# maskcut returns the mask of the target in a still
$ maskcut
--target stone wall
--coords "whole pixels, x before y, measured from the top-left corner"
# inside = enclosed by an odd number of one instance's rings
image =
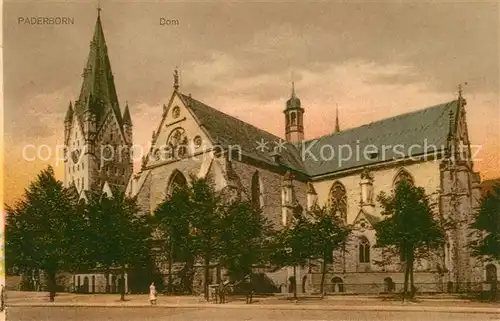
[[[386,279],[389,278],[395,283],[392,292],[398,292],[403,289],[404,281],[404,273],[398,272],[375,272],[361,273],[328,273],[325,277],[324,291],[328,293],[336,292],[351,293],[364,293],[375,294],[389,292],[387,286]],[[442,292],[446,290],[446,284],[436,273],[420,272],[414,273],[414,284],[419,292]],[[321,277],[321,273],[313,273],[308,275],[312,280],[310,287],[312,292],[318,293],[320,289]],[[342,279],[341,283],[334,282],[336,278]]]

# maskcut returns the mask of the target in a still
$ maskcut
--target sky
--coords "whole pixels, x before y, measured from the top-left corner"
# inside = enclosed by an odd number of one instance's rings
[[[467,82],[464,90],[470,139],[479,151],[474,165],[484,179],[500,177],[499,34],[499,9],[497,3],[433,2],[351,2],[253,2],[111,1],[101,0],[103,26],[121,109],[128,102],[134,125],[134,143],[146,145],[161,119],[162,105],[167,103],[172,93],[172,72],[179,65],[181,91],[218,109],[282,137],[284,133],[283,109],[290,94],[292,76],[305,113],[305,135],[307,139],[331,133],[335,125],[335,110],[338,105],[341,130],[456,99],[458,84]],[[64,138],[64,117],[69,101],[77,100],[97,14],[97,1],[5,1],[3,18],[4,118],[4,202],[12,205],[39,171],[51,164],[59,178],[63,180],[63,166],[45,152],[42,158],[32,161],[23,158],[22,151],[25,145],[49,146],[52,151]],[[74,25],[32,25],[19,23],[19,17],[71,17]],[[174,25],[160,25],[161,18],[179,22]]]

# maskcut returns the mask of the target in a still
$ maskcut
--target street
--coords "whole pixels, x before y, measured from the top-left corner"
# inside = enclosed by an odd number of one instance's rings
[[[7,311],[7,320],[24,321],[65,321],[69,320],[86,321],[104,320],[109,321],[150,321],[159,321],[163,320],[176,321],[205,321],[226,320],[230,321],[263,320],[310,321],[370,321],[374,320],[395,321],[419,321],[424,320],[429,321],[433,320],[446,321],[478,321],[499,320],[498,315],[477,313],[407,312],[385,311],[359,311],[297,310],[274,310],[262,308],[250,309],[190,308],[138,307],[121,308],[117,307],[103,308],[91,307],[9,307]]]

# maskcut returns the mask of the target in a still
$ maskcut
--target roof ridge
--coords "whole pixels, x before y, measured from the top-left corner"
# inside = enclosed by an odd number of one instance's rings
[[[240,119],[236,117],[219,110],[204,103],[196,99],[186,95],[182,93],[178,93],[184,98],[193,100],[200,104],[201,104],[208,108],[224,115],[244,124],[252,127],[259,131],[263,132],[274,137],[282,140],[285,141],[283,138],[276,135],[267,131],[267,130],[260,128],[250,123]]]
[[[390,117],[377,120],[358,126],[346,129],[339,132],[331,133],[320,136],[312,139],[306,140],[302,143],[307,143],[319,140],[327,137],[338,136],[354,130],[357,130],[363,127],[369,126],[377,123],[384,122],[391,120],[396,119],[414,114],[422,113],[427,110],[436,108],[444,106],[446,107],[455,102],[457,102],[456,98],[455,100],[449,101],[445,103],[438,104],[420,109],[411,111],[401,114],[395,115]]]

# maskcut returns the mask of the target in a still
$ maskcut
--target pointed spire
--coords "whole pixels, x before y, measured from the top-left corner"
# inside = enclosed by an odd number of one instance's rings
[[[126,102],[126,105],[123,116],[123,124],[126,125],[132,126],[132,122],[130,113],[128,105],[128,102]]]
[[[335,129],[334,133],[336,133],[340,132],[339,120],[338,111],[338,103],[336,106],[336,118]]]
[[[178,68],[177,66],[175,70],[174,71],[174,75],[173,73],[174,79],[174,83],[173,87],[175,91],[178,91],[179,87],[179,79]]]
[[[90,44],[90,48],[83,74],[83,79],[79,98],[75,105],[74,111],[79,117],[86,111],[93,111],[98,121],[108,110],[112,109],[120,125],[122,123],[122,119],[115,87],[113,75],[102,25],[100,13],[101,9],[99,4],[96,12],[98,13],[94,29],[93,37]]]
[[[65,122],[71,122],[73,118],[73,110],[72,103],[70,100],[67,112],[65,118]]]
[[[292,81],[292,91],[291,96],[292,98],[296,98],[295,90],[294,81]]]

